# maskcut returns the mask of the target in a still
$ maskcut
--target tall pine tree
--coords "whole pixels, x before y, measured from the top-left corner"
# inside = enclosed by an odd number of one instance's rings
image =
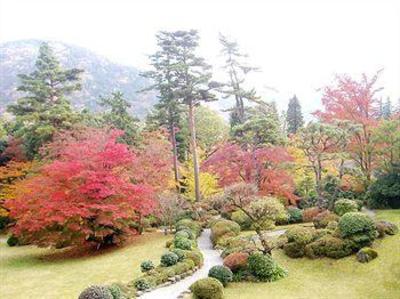
[[[286,114],[287,126],[287,130],[289,134],[296,134],[299,129],[303,127],[304,123],[300,102],[298,100],[296,95],[294,95],[290,100],[288,105],[288,109]]]
[[[44,143],[50,141],[54,132],[60,129],[69,129],[78,116],[73,110],[66,96],[73,92],[81,89],[80,79],[79,75],[84,71],[75,68],[66,70],[62,68],[53,51],[47,43],[42,43],[39,49],[39,55],[35,64],[35,70],[30,74],[23,74],[19,75],[21,83],[17,90],[25,93],[27,95],[17,100],[17,104],[8,106],[8,110],[16,116],[16,123],[14,129],[14,133],[15,137],[22,138],[27,156],[32,159],[38,152],[39,147]]]

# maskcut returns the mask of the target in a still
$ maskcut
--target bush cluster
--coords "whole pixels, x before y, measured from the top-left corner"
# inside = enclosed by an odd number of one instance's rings
[[[378,234],[376,228],[375,224],[372,219],[368,215],[358,212],[350,212],[342,216],[339,221],[338,226],[339,231],[342,238],[352,241],[352,246],[355,251],[363,247],[368,246],[371,244]]]
[[[393,235],[397,234],[399,230],[397,226],[394,224],[388,221],[379,221],[375,224],[378,232],[378,236],[380,237],[384,237],[386,235]]]
[[[334,204],[334,211],[337,215],[342,216],[347,213],[350,212],[357,212],[358,210],[358,206],[357,202],[354,201],[349,199],[338,199]]]
[[[318,229],[322,228],[326,228],[330,221],[338,221],[340,217],[337,215],[327,210],[320,213],[316,216],[314,217],[313,222],[314,226]]]
[[[312,258],[322,257],[324,256],[337,259],[342,258],[351,254],[352,252],[351,244],[349,242],[333,236],[331,235],[326,235],[311,243],[306,246],[304,252],[307,257]]]
[[[219,219],[221,220],[215,221],[211,227],[211,239],[214,245],[216,245],[220,243],[223,243],[224,237],[226,241],[226,239],[239,235],[240,231],[240,227],[236,222],[224,219]]]
[[[224,288],[221,282],[218,280],[214,278],[210,277],[202,279],[201,279],[197,281],[190,286],[190,290],[191,290],[195,299],[222,299],[224,296]]]
[[[287,256],[294,258],[299,258],[305,256],[305,246],[313,241],[314,237],[314,232],[312,229],[303,227],[295,227],[286,231],[285,235],[287,239],[287,243],[282,246],[284,251]]]
[[[250,255],[248,260],[248,264],[249,270],[258,280],[263,281],[268,281],[270,282],[278,280],[287,276],[287,271],[282,268],[274,261],[270,255],[266,255],[259,253],[255,253]]]

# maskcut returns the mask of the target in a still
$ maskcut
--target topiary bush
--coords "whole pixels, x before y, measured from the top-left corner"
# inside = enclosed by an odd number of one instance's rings
[[[318,229],[322,228],[326,228],[329,222],[332,221],[339,221],[339,216],[327,210],[320,213],[315,217],[314,216],[313,222],[314,226]]]
[[[154,269],[154,265],[152,261],[148,260],[144,261],[143,261],[140,266],[141,267],[141,271],[143,272],[147,272],[153,269]]]
[[[224,296],[224,288],[221,282],[214,278],[210,277],[208,278],[200,279],[191,285],[190,288],[193,294],[193,298],[198,299],[222,299]]]
[[[279,279],[287,276],[287,271],[282,268],[273,260],[271,256],[267,255],[264,255],[260,253],[254,253],[249,256],[248,263],[249,270],[258,280],[263,281],[275,281]]]
[[[17,237],[13,235],[11,235],[7,240],[7,245],[11,247],[16,246],[17,246],[19,242]]]
[[[192,248],[192,241],[186,238],[182,237],[178,237],[174,239],[174,247],[179,249],[186,250],[191,250]]]
[[[334,204],[334,211],[337,215],[342,216],[347,213],[350,212],[357,212],[358,210],[358,205],[355,201],[348,199],[338,199]]]
[[[366,247],[359,250],[356,255],[358,261],[362,263],[367,263],[374,259],[378,256],[378,253],[376,251],[369,247]]]
[[[229,268],[225,266],[217,265],[218,266],[213,266],[209,271],[208,276],[211,277],[218,279],[223,285],[223,286],[227,286],[228,283],[232,281],[233,277],[233,273],[232,272]]]
[[[252,223],[250,219],[243,211],[239,210],[234,212],[233,212],[231,216],[231,220],[239,224],[241,229],[243,230],[247,230],[251,229]]]
[[[203,265],[203,257],[202,253],[198,250],[194,250],[190,251],[185,251],[186,260],[187,259],[189,259],[193,261],[196,266],[200,266]]]
[[[303,221],[302,210],[296,207],[288,207],[287,212],[289,217],[288,218],[288,223],[299,223]]]
[[[325,235],[319,239],[305,246],[305,255],[310,258],[315,258],[324,256],[337,259],[342,258],[351,254],[352,250],[351,243],[345,240],[335,237],[331,235]]]
[[[172,252],[176,254],[178,257],[178,262],[179,262],[183,261],[186,256],[185,253],[185,251],[181,249],[177,248],[173,249]]]
[[[161,264],[163,267],[167,267],[175,265],[178,262],[179,258],[176,254],[172,252],[170,252],[163,254],[161,257]]]
[[[151,281],[147,278],[143,277],[140,277],[134,281],[134,285],[137,290],[142,291],[147,290],[153,287],[153,285]],[[78,299],[82,299],[84,298],[80,298]]]
[[[341,237],[352,241],[354,251],[366,246],[369,246],[372,242],[377,236],[377,232],[376,227],[372,219],[368,215],[358,212],[350,212],[342,216],[339,221],[338,226]]]
[[[232,272],[236,272],[243,269],[246,269],[247,267],[248,260],[249,254],[245,252],[237,252],[229,254],[227,257],[224,258],[223,263],[225,266],[229,268]]]
[[[221,219],[213,224],[211,227],[211,239],[214,245],[217,244],[219,239],[225,235],[234,236],[235,236],[239,235],[240,231],[240,227],[236,222],[224,219]]]
[[[87,288],[79,295],[79,299],[113,299],[113,296],[111,292],[108,287],[104,286],[94,285]]]

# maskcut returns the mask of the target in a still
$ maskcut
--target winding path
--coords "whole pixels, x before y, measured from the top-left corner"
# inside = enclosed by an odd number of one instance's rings
[[[144,299],[176,299],[181,293],[185,291],[196,281],[200,279],[208,276],[208,272],[211,267],[222,264],[223,261],[218,251],[214,250],[210,238],[210,229],[205,229],[202,233],[198,239],[198,244],[199,248],[203,254],[204,258],[204,265],[197,271],[191,276],[187,277],[176,283],[172,284],[168,286],[159,288],[147,293],[145,293],[139,298]]]

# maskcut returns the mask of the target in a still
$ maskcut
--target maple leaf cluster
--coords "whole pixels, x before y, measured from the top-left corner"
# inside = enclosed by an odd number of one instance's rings
[[[239,182],[243,182],[257,185],[260,195],[269,195],[279,197],[285,199],[289,202],[294,203],[297,199],[293,192],[295,188],[293,179],[288,172],[285,166],[293,160],[285,148],[277,146],[259,148],[252,150],[246,150],[236,144],[224,144],[203,163],[202,168],[206,171],[213,173],[218,177],[220,186],[225,187],[232,185]]]
[[[87,241],[99,244],[115,244],[120,242],[135,231],[132,224],[139,217],[148,214],[154,210],[153,189],[149,185],[142,183],[135,183],[134,172],[140,173],[143,169],[133,166],[137,156],[126,145],[117,142],[124,132],[115,130],[86,129],[82,131],[64,132],[54,137],[54,142],[46,146],[45,151],[50,162],[42,167],[38,175],[26,179],[22,181],[14,199],[6,202],[6,206],[10,211],[10,216],[17,221],[12,233],[26,242],[39,245],[61,247],[72,245],[81,244]]]

